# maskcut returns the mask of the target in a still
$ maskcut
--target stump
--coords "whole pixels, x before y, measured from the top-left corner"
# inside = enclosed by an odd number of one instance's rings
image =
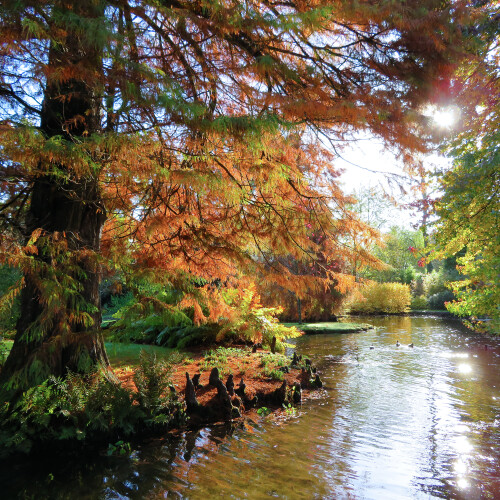
[[[233,396],[234,394],[234,385],[233,374],[230,374],[226,382],[226,388],[229,394],[229,395]]]
[[[323,387],[323,384],[320,378],[319,374],[316,374],[315,379],[314,377],[313,387],[319,388]]]
[[[253,407],[257,405],[258,399],[257,395],[251,399],[248,396],[245,392],[246,385],[245,385],[243,377],[242,377],[239,385],[237,389],[235,389],[235,393],[239,396],[245,408],[248,409]]]
[[[286,380],[284,380],[281,386],[273,392],[273,399],[276,403],[280,405],[284,404],[287,398],[287,384]]]
[[[211,372],[209,379],[209,383],[217,388],[217,397],[220,403],[220,407],[222,410],[222,418],[225,420],[229,420],[241,416],[239,409],[233,406],[229,395],[226,387],[220,378],[218,368],[214,367]]]
[[[217,367],[214,367],[211,371],[209,377],[209,384],[214,386],[217,387],[217,382],[220,380],[219,375],[219,371]]]
[[[294,404],[297,404],[301,402],[302,393],[301,392],[301,386],[300,382],[296,381],[293,386],[292,389],[292,400]]]
[[[270,349],[271,349],[271,353],[274,354],[276,353],[276,338],[274,335],[272,338]]]
[[[185,400],[187,408],[187,412],[190,413],[196,412],[200,406],[196,398],[195,389],[194,385],[189,376],[189,372],[186,372],[186,381],[185,396]]]
[[[255,343],[252,348],[252,353],[256,353],[258,348],[262,348],[262,344],[260,343]]]
[[[235,393],[244,399],[245,397],[245,391],[246,385],[244,382],[243,376],[238,387],[235,391]]]
[[[198,373],[193,376],[192,381],[195,389],[203,388],[202,387],[202,386],[199,382],[201,374],[202,373]]]

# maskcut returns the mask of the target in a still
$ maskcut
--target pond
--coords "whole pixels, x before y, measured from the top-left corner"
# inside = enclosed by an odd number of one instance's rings
[[[15,471],[2,469],[2,498],[16,498],[20,492],[23,498],[77,499],[236,498],[336,498],[371,499],[438,498],[489,499],[500,498],[500,340],[474,336],[455,321],[430,317],[382,317],[362,319],[376,325],[379,329],[355,334],[308,335],[295,340],[297,351],[308,354],[320,370],[326,387],[318,396],[305,402],[297,411],[288,410],[279,416],[260,417],[230,426],[216,426],[138,445],[127,456],[82,458],[79,464],[48,460],[41,463],[16,465]]]

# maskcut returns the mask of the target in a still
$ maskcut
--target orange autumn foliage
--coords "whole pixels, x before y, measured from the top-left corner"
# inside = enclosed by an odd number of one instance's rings
[[[77,367],[82,345],[92,361],[104,346],[87,324],[100,322],[98,287],[99,274],[120,272],[126,282],[141,273],[197,298],[194,280],[237,280],[243,275],[278,285],[299,295],[312,288],[325,290],[333,284],[345,292],[353,279],[327,265],[355,258],[346,240],[351,233],[370,234],[371,230],[357,220],[339,186],[335,164],[338,150],[360,132],[376,135],[411,163],[411,152],[426,150],[425,118],[419,113],[421,105],[434,97],[436,87],[446,90],[457,52],[464,3],[429,0],[418,2],[293,0],[285,3],[254,0],[126,1],[5,0],[0,7],[2,34],[0,40],[0,117],[1,261],[20,267],[24,273],[23,310],[14,347],[3,374],[29,372],[29,363],[37,360],[40,345],[47,346],[62,335],[62,347],[51,360],[50,373]],[[312,274],[292,272],[285,261],[312,263],[322,269]],[[56,234],[68,239],[67,254],[41,251],[59,243]],[[26,253],[25,243],[36,230],[43,231],[35,252]],[[18,348],[27,329],[33,329],[33,343]],[[86,322],[75,320],[74,310],[87,310]],[[321,236],[321,243],[311,238],[311,232]],[[41,317],[46,318],[43,329],[37,328]],[[57,315],[49,306],[58,303]],[[369,262],[369,254],[356,257]],[[25,364],[22,352],[30,353]]]

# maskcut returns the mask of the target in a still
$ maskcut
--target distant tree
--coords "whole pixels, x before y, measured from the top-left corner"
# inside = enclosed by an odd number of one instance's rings
[[[388,230],[393,226],[397,224],[396,206],[395,205],[381,187],[360,187],[354,191],[352,195],[356,200],[356,202],[352,209],[358,215],[360,219],[371,227],[379,231]]]
[[[418,108],[447,84],[460,38],[461,3],[437,1],[287,2],[211,0],[186,1],[6,0],[0,4],[0,96],[2,261],[23,270],[21,313],[14,345],[0,376],[6,387],[22,389],[38,383],[49,374],[64,375],[68,369],[81,372],[107,362],[99,327],[101,319],[98,288],[101,269],[120,268],[123,275],[151,270],[150,276],[194,293],[191,276],[210,279],[234,275],[237,269],[266,269],[254,255],[271,251],[301,259],[311,254],[306,222],[342,246],[340,237],[353,226],[344,211],[345,201],[334,181],[333,156],[320,141],[335,145],[360,130],[370,131],[411,158],[410,150],[425,150],[425,134]],[[298,280],[279,264],[270,269],[274,280],[285,285]]]
[[[406,284],[410,284],[415,278],[419,269],[415,255],[419,249],[423,249],[423,237],[421,231],[416,231],[404,229],[395,226],[387,233],[382,236],[382,244],[373,249],[373,254],[386,266],[381,269],[366,269],[365,276],[380,282],[397,282]]]
[[[288,321],[328,321],[334,319],[341,309],[342,302],[355,283],[354,276],[349,273],[347,261],[352,259],[354,252],[349,249],[343,249],[329,238],[321,231],[313,231],[311,225],[307,224],[309,231],[308,238],[311,242],[314,253],[313,258],[308,261],[299,260],[289,255],[283,257],[269,256],[270,263],[277,259],[280,265],[286,268],[296,281],[308,284],[304,289],[294,286],[284,287],[276,283],[262,280],[260,284],[261,293],[264,303],[268,305],[279,305],[283,310],[281,318]],[[371,255],[356,253],[356,258],[365,264],[374,259]],[[359,234],[373,231],[358,220],[356,227]]]
[[[381,188],[367,188],[361,187],[353,193],[354,203],[351,208],[360,220],[368,225],[372,230],[360,231],[355,225],[347,237],[347,244],[353,249],[353,254],[349,264],[349,268],[355,279],[369,275],[379,269],[386,268],[386,264],[373,253],[383,245],[383,236],[381,231],[389,229],[387,226],[391,220],[391,214],[395,207],[388,197]]]

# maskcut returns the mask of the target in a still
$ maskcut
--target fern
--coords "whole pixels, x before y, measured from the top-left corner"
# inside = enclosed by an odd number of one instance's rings
[[[243,340],[253,342],[260,342],[269,347],[274,336],[277,340],[277,348],[284,350],[283,340],[287,338],[293,338],[299,336],[300,332],[294,327],[287,327],[280,323],[276,316],[281,313],[281,308],[268,308],[262,307],[259,297],[253,285],[252,285],[242,291],[236,290],[229,290],[225,293],[226,301],[234,308],[234,316],[231,320],[227,320],[225,325],[221,329],[217,336],[218,341],[225,339]]]

